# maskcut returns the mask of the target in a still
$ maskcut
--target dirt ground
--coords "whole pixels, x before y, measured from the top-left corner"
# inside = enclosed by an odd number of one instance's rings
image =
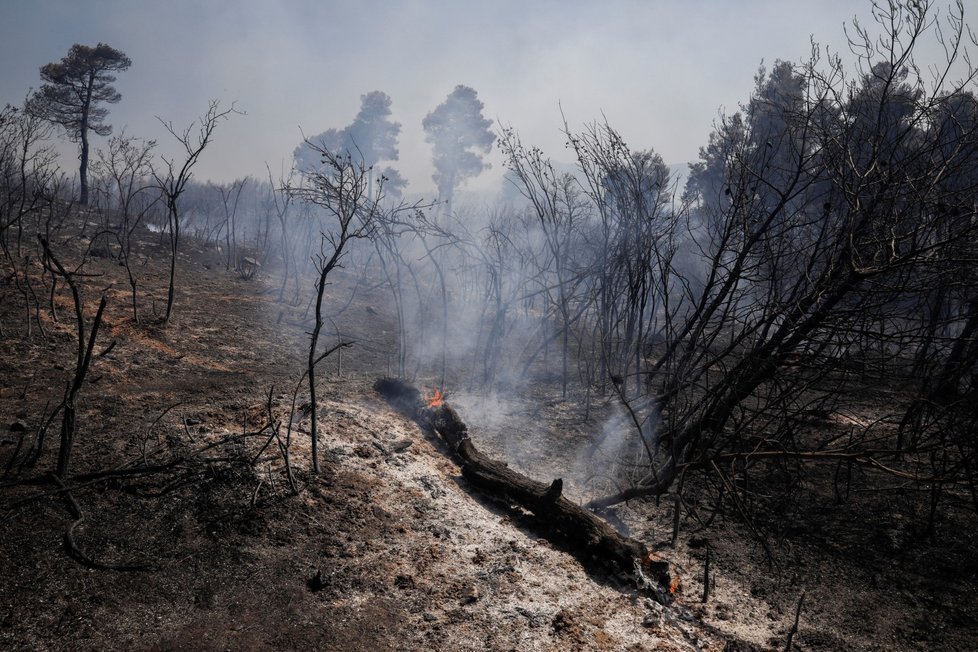
[[[337,330],[358,344],[323,362],[320,382],[322,475],[311,474],[308,423],[298,406],[289,450],[299,494],[290,493],[280,448],[265,425],[278,423],[283,438],[308,341],[305,307],[279,303],[274,269],[249,278],[225,267],[223,253],[186,239],[180,255],[174,317],[164,326],[156,317],[165,304],[167,256],[158,236],[145,232],[136,250],[142,323],[133,322],[124,269],[112,258],[91,258],[81,283],[89,320],[104,289],[109,300],[88,378],[80,392],[70,491],[85,517],[71,529],[77,547],[101,566],[147,566],[137,571],[91,568],[69,556],[64,536],[76,519],[48,474],[56,467],[60,417],[48,428],[36,462],[23,463],[74,371],[76,341],[71,295],[62,285],[54,297],[57,322],[44,295],[28,329],[23,299],[9,279],[0,283],[0,587],[0,649],[63,649],[590,650],[718,650],[783,649],[801,592],[806,595],[794,643],[797,650],[969,650],[978,645],[975,521],[953,513],[929,541],[896,516],[901,493],[875,493],[858,503],[827,507],[814,490],[816,477],[796,488],[803,508],[765,540],[773,559],[743,522],[724,513],[705,529],[692,508],[684,512],[680,540],[671,548],[672,505],[638,502],[618,508],[609,518],[672,562],[681,579],[676,606],[665,608],[640,595],[625,580],[583,566],[575,555],[551,545],[523,517],[474,495],[440,445],[387,405],[371,389],[374,378],[386,373],[395,330],[382,293],[363,292],[336,318]],[[575,398],[562,401],[543,383],[527,396],[500,398],[449,387],[449,398],[487,451],[542,482],[563,476],[567,495],[582,500],[600,487],[581,454],[613,407],[600,405],[587,423]],[[75,233],[52,244],[64,260],[79,261],[87,240]],[[709,549],[714,573],[711,599],[701,604],[703,566]],[[345,271],[330,290],[336,302],[357,279]],[[159,472],[127,474],[127,470],[157,466]]]

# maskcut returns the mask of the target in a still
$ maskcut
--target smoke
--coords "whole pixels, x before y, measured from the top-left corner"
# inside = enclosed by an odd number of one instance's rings
[[[625,477],[635,484],[648,468],[649,451],[655,452],[657,431],[660,421],[658,406],[651,400],[644,398],[631,403],[631,408],[635,416],[621,403],[613,403],[594,440],[580,447],[573,465],[573,479],[580,486],[600,494],[614,491]],[[642,429],[636,427],[634,418],[638,418]]]
[[[366,373],[392,373],[446,391],[466,419],[510,462],[527,464],[526,472],[535,477],[564,477],[577,491],[611,489],[646,463],[642,440],[651,441],[656,423],[653,406],[640,406],[649,417],[638,430],[625,409],[615,406],[613,378],[626,378],[630,400],[643,391],[636,380],[649,353],[638,347],[655,337],[661,305],[653,298],[640,305],[628,294],[631,286],[661,293],[665,280],[654,278],[653,260],[639,260],[637,252],[648,253],[666,222],[669,170],[652,151],[633,152],[621,147],[618,139],[599,130],[588,137],[608,139],[608,149],[594,153],[591,180],[583,161],[576,166],[547,163],[548,174],[521,176],[513,170],[495,205],[402,213],[379,217],[369,237],[352,241],[330,290],[330,327],[335,338],[356,336],[358,365]],[[276,316],[300,324],[309,319],[309,272],[325,231],[327,240],[332,223],[321,207],[297,200],[289,207],[280,189],[249,182],[236,228],[290,265],[291,282],[275,281],[286,307]],[[398,200],[406,183],[399,171],[384,162],[397,160],[400,124],[392,120],[390,97],[376,90],[361,97],[361,109],[348,126],[324,130],[294,150],[298,171],[316,171],[322,164],[316,146],[367,165],[374,184],[382,178],[387,196]],[[434,158],[441,199],[448,203],[459,184],[489,167],[482,157],[496,141],[475,90],[460,85],[423,120]],[[221,234],[220,194],[210,192],[211,206],[195,217],[204,233]],[[554,200],[544,216],[532,193]],[[615,267],[626,254],[641,264]],[[536,149],[525,151],[527,164],[538,162]]]

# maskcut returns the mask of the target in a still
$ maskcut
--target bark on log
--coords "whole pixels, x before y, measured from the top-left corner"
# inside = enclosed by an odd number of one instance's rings
[[[417,388],[399,379],[381,378],[373,386],[390,404],[442,438],[454,453],[461,466],[462,475],[471,485],[489,498],[518,506],[532,513],[543,527],[549,539],[566,541],[586,557],[608,563],[629,577],[659,602],[671,603],[670,580],[667,562],[654,558],[643,543],[622,535],[599,516],[562,496],[562,479],[556,479],[548,485],[531,479],[511,469],[504,463],[486,456],[471,442],[466,425],[446,402],[437,407],[429,407]]]

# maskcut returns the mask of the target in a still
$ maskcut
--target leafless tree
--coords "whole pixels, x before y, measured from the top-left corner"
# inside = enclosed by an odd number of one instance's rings
[[[342,258],[353,240],[368,237],[372,232],[379,208],[378,203],[382,193],[382,185],[378,185],[377,194],[368,195],[369,170],[366,166],[353,160],[352,155],[337,155],[307,140],[307,144],[321,156],[323,165],[304,174],[301,184],[287,189],[291,196],[320,207],[332,220],[321,230],[319,251],[315,257],[316,270],[314,326],[311,333],[306,370],[309,382],[313,473],[319,474],[321,470],[318,453],[318,435],[316,381],[315,369],[317,364],[340,348],[352,345],[352,342],[341,341],[322,352],[319,351],[319,341],[326,317],[324,313],[324,295],[329,275],[341,265]]]
[[[282,282],[279,292],[279,301],[284,301],[285,293],[291,273],[295,265],[295,258],[292,225],[290,221],[293,196],[286,190],[293,185],[294,180],[291,174],[287,177],[281,175],[277,184],[273,179],[270,167],[266,166],[269,183],[271,188],[272,208],[279,224],[280,251],[282,268]],[[296,275],[296,283],[298,283],[298,275]]]
[[[171,315],[175,293],[176,262],[180,236],[181,218],[179,201],[192,177],[192,171],[204,150],[211,141],[217,125],[225,119],[238,112],[234,106],[224,109],[217,100],[212,100],[206,112],[196,121],[190,124],[186,129],[179,131],[170,123],[158,118],[170,134],[178,140],[184,154],[180,164],[176,158],[162,158],[166,170],[156,170],[152,173],[162,193],[167,207],[167,221],[170,244],[171,260],[166,310],[163,321],[168,322]]]
[[[122,132],[119,136],[111,137],[107,151],[100,150],[92,171],[104,178],[111,200],[106,212],[116,211],[119,228],[112,231],[120,244],[120,258],[126,269],[131,291],[131,302],[134,321],[139,322],[137,299],[137,285],[131,259],[134,233],[148,213],[159,203],[161,196],[152,184],[152,160],[155,141],[141,141]]]
[[[292,198],[319,208],[328,219],[320,224],[319,251],[313,256],[316,271],[314,325],[311,334],[305,374],[309,382],[313,472],[318,474],[321,470],[318,453],[318,437],[316,379],[316,365],[334,352],[354,343],[342,340],[320,353],[319,342],[322,330],[328,318],[325,312],[324,297],[330,274],[341,267],[354,241],[373,237],[400,221],[400,214],[419,211],[421,204],[389,204],[384,201],[384,180],[382,176],[375,184],[371,180],[371,168],[349,152],[337,154],[323,146],[307,140],[305,145],[319,156],[322,164],[302,171],[301,183],[285,188]]]
[[[499,146],[507,157],[507,163],[520,192],[529,202],[539,222],[544,245],[541,255],[533,257],[539,264],[537,277],[540,291],[548,297],[554,313],[559,316],[559,325],[555,330],[555,336],[561,340],[561,379],[562,397],[566,399],[568,389],[571,329],[582,313],[573,307],[580,304],[579,294],[585,277],[576,266],[572,252],[582,252],[583,223],[589,216],[588,211],[591,207],[582,200],[580,187],[572,175],[556,173],[552,164],[538,148],[525,148],[513,130],[504,130]],[[551,338],[546,337],[542,346],[546,347]]]
[[[241,179],[233,182],[230,186],[224,185],[215,186],[221,197],[224,219],[223,224],[225,231],[227,253],[226,264],[226,270],[230,270],[233,266],[237,267],[237,224],[236,220],[240,197],[247,183],[247,179]]]
[[[68,480],[76,426],[76,400],[91,364],[94,347],[106,302],[105,296],[102,297],[91,327],[91,333],[86,337],[85,321],[81,294],[74,277],[79,275],[81,267],[69,272],[54,255],[50,248],[48,241],[39,235],[44,252],[44,262],[49,271],[65,280],[71,290],[74,304],[77,335],[77,353],[75,369],[71,382],[67,385],[62,403],[54,411],[51,418],[59,412],[63,415],[56,474],[62,483]]]
[[[716,475],[725,486],[735,487],[728,479],[773,459],[801,462],[846,462],[934,487],[963,477],[974,464],[974,445],[957,435],[922,435],[921,406],[937,404],[927,393],[903,421],[910,431],[897,443],[894,426],[901,410],[844,443],[834,433],[811,442],[797,438],[800,418],[836,405],[872,370],[891,374],[926,349],[949,374],[925,382],[925,389],[944,393],[943,378],[953,384],[952,401],[959,405],[972,340],[967,295],[953,312],[939,346],[927,336],[944,317],[926,316],[922,326],[920,306],[934,287],[953,289],[952,275],[973,241],[976,151],[973,122],[965,118],[975,74],[969,67],[957,83],[949,75],[969,37],[958,7],[939,33],[949,57],[932,81],[924,78],[913,58],[918,43],[935,25],[928,2],[876,6],[883,35],[875,35],[857,25],[850,35],[859,62],[852,78],[838,56],[822,61],[817,50],[804,66],[779,65],[770,75],[759,74],[759,87],[745,113],[723,121],[693,174],[687,196],[695,203],[684,219],[686,235],[670,265],[669,306],[663,314],[663,341],[646,373],[651,402],[662,415],[660,430],[648,450],[648,471],[635,486],[592,502],[595,507],[670,490],[680,474],[700,470]],[[904,464],[886,465],[880,459],[900,449]],[[948,114],[958,128],[949,136]]]
[[[0,244],[8,269],[7,278],[12,281],[24,300],[25,336],[30,339],[32,332],[32,313],[39,328],[43,328],[39,319],[40,303],[30,272],[31,264],[39,259],[36,248],[23,237],[25,230],[49,231],[56,215],[62,217],[70,211],[70,204],[64,206],[60,201],[60,190],[64,184],[64,176],[56,165],[56,153],[47,141],[51,131],[51,126],[29,109],[27,100],[23,109],[7,105],[0,113]]]

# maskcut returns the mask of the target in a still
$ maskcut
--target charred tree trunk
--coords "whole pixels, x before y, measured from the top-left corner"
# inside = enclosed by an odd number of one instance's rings
[[[401,380],[385,378],[375,382],[375,389],[395,407],[416,420],[422,427],[437,433],[453,452],[461,467],[463,477],[483,494],[492,499],[520,507],[532,513],[547,532],[547,537],[552,540],[568,542],[588,559],[598,559],[631,576],[641,588],[648,590],[657,601],[671,603],[668,565],[665,561],[654,559],[643,543],[621,535],[600,517],[562,496],[562,480],[558,478],[548,485],[531,479],[511,469],[503,462],[490,458],[477,449],[470,438],[465,424],[451,407],[446,404],[430,408],[416,388]]]

